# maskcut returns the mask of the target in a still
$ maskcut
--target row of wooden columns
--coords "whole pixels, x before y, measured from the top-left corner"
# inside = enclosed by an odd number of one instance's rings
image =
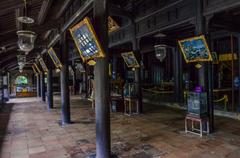
[[[95,29],[96,32],[105,54],[106,54],[105,58],[101,58],[97,59],[96,64],[94,68],[95,92],[95,102],[96,106],[95,110],[96,118],[96,158],[111,158],[111,150],[110,124],[109,89],[108,61],[108,24],[108,0],[94,0],[94,16],[93,21],[94,23]],[[69,80],[68,59],[68,49],[66,35],[66,31],[62,36],[61,41],[62,51],[62,63],[63,65],[61,69],[61,110],[62,116],[61,120],[63,125],[71,123],[70,112],[70,98],[68,80]],[[47,88],[48,96],[48,109],[53,108],[53,82],[52,69],[49,69],[47,76],[48,78]],[[37,77],[37,86],[38,96],[43,98],[41,99],[45,102],[44,73]],[[141,86],[140,69],[136,69],[136,79],[138,92],[142,91],[141,90]],[[134,52],[139,53],[138,49],[134,46]],[[141,93],[139,93],[139,98],[141,103]],[[87,77],[87,75],[84,76]]]

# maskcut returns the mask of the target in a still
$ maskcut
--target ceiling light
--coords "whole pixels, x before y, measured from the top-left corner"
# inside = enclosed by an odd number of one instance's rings
[[[26,30],[20,30],[22,31],[17,31],[18,39],[18,43],[20,50],[24,51],[25,52],[30,52],[34,47],[34,43],[36,38],[36,34],[34,32]]]

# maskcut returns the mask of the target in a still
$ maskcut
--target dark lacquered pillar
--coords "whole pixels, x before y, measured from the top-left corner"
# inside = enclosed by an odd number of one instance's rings
[[[142,96],[142,87],[141,72],[141,64],[140,67],[136,68],[135,69],[135,76],[136,88],[138,100],[139,108],[139,113],[143,113],[143,109]],[[140,51],[134,51],[135,55],[138,56],[140,55]],[[138,62],[140,63],[140,59],[139,61],[140,58],[138,58]]]
[[[49,70],[47,75],[47,79],[48,83],[47,81],[47,87],[48,101],[48,108],[49,110],[53,108],[53,72],[52,68],[49,68]]]
[[[174,72],[175,84],[175,96],[176,100],[181,106],[184,101],[184,98],[183,93],[184,95],[183,86],[183,82],[182,65],[182,57],[180,51],[179,53],[179,49],[172,49],[174,56],[174,68],[175,74]]]
[[[42,75],[38,74],[37,75],[37,96],[40,97],[41,97],[41,77],[40,76]]]
[[[114,81],[117,77],[117,58],[116,54],[113,54],[112,63],[112,79],[114,79]]]
[[[41,74],[41,93],[42,101],[44,101],[45,103],[46,99],[46,95],[45,91],[46,93],[45,86],[45,74],[43,71]]]
[[[198,73],[199,85],[202,86],[204,91],[207,92],[207,103],[209,119],[209,126],[210,132],[211,134],[214,130],[214,115],[213,96],[213,86],[212,79],[213,81],[212,74],[212,64],[210,63],[201,63],[202,67],[200,68]],[[197,35],[201,35],[204,34],[205,36],[209,26],[206,27],[205,23],[207,22],[205,19],[204,15],[203,17],[203,0],[197,0],[195,1],[196,5],[196,33]],[[209,38],[207,35],[206,38],[209,39]],[[208,39],[208,41],[208,43],[211,42]]]
[[[88,81],[88,67],[86,63],[85,65],[85,71],[84,80],[85,80],[83,84],[85,84],[85,98],[88,98],[89,97],[88,88],[89,88]]]
[[[62,61],[63,65],[61,69],[61,75],[60,73],[61,83],[61,117],[62,125],[67,124],[68,124],[71,122],[70,115],[70,103],[69,86],[69,80],[68,57],[67,41],[66,38],[66,32],[64,32],[62,36],[61,42],[62,46]]]
[[[74,68],[73,81],[73,94],[76,95],[77,93],[77,86],[76,73],[75,69]]]
[[[1,93],[2,93],[1,98],[1,104],[0,102],[1,106],[0,108],[2,108],[0,110],[2,110],[2,109],[4,105],[4,93],[3,80],[3,75],[1,72],[0,76],[1,80],[1,86],[3,87],[0,87]]]
[[[96,154],[97,158],[110,158],[111,149],[110,136],[110,122],[109,91],[109,78],[108,55],[108,20],[107,22],[108,14],[108,0],[94,0],[94,23],[95,29],[106,56],[105,58],[97,59],[97,61],[94,69],[94,73],[95,91],[95,102],[96,106],[95,110],[96,120]]]

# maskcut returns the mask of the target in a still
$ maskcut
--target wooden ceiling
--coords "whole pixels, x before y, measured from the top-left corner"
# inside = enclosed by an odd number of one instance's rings
[[[35,20],[34,24],[27,25],[18,22],[17,17],[26,15],[24,4],[24,0],[1,0],[0,3],[0,68],[7,70],[17,65],[17,57],[16,57],[18,53],[17,48],[18,50],[17,40],[18,40],[16,32],[19,30],[29,30],[33,31],[37,34],[36,47],[33,51],[31,51],[27,58],[31,60],[42,50],[41,46],[45,44],[44,41],[44,36],[48,30],[59,27],[59,19],[56,19],[56,14],[57,10],[61,8],[62,5],[64,5],[64,1],[60,0],[27,0],[27,16],[32,18]]]

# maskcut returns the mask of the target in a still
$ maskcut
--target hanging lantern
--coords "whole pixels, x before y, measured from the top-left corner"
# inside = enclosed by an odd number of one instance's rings
[[[30,52],[34,47],[34,43],[36,38],[36,34],[34,32],[25,30],[22,30],[17,32],[18,38],[18,43],[20,50],[24,51],[25,52]]]
[[[167,47],[166,45],[156,45],[154,46],[155,50],[155,54],[157,59],[158,59],[162,62],[166,57]]]
[[[18,62],[19,67],[23,68],[25,66],[26,62],[26,55],[19,55],[17,56]]]

